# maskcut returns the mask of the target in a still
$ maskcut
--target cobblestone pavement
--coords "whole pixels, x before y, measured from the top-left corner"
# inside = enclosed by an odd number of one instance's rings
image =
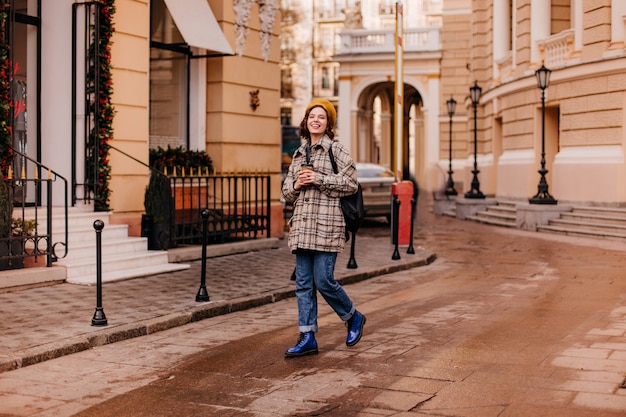
[[[201,261],[192,261],[188,270],[124,281],[104,284],[102,288],[103,309],[109,325],[103,327],[90,325],[96,306],[96,287],[67,284],[60,284],[11,292],[0,293],[0,357],[0,372],[17,368],[97,346],[151,333],[205,318],[264,304],[293,296],[293,284],[290,280],[295,261],[283,238],[275,249],[257,251],[207,259],[206,286],[210,301],[197,303],[195,299],[200,287]],[[432,262],[435,254],[415,246],[415,254],[409,255],[401,252],[401,260],[391,260],[394,248],[390,243],[388,234],[378,237],[357,237],[355,256],[358,268],[348,270],[349,246],[338,258],[336,275],[338,280],[345,283],[357,281],[393,271],[410,268]]]

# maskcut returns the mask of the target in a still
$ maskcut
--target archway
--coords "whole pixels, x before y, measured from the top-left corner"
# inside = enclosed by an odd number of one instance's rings
[[[356,150],[353,155],[357,161],[378,163],[394,170],[396,166],[396,147],[394,129],[394,97],[395,87],[393,82],[386,81],[372,84],[363,89],[357,100],[356,131]],[[421,106],[423,102],[421,95],[413,86],[405,84],[404,89],[403,124],[402,153],[402,179],[417,178],[423,167],[420,161],[425,160],[421,157],[424,153],[424,119]]]

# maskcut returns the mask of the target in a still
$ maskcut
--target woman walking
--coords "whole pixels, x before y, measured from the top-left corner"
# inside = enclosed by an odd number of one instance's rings
[[[296,295],[298,310],[298,325],[300,336],[296,345],[286,350],[285,355],[289,357],[317,354],[318,350],[315,334],[318,330],[317,315],[317,291],[347,326],[346,346],[354,346],[361,338],[366,317],[356,310],[354,304],[340,284],[333,278],[337,254],[343,250],[346,238],[345,223],[340,205],[340,197],[356,193],[358,185],[355,165],[347,150],[339,143],[335,141],[333,129],[336,121],[336,111],[332,103],[323,99],[315,99],[308,105],[299,129],[300,136],[306,140],[295,152],[287,175],[283,184],[282,193],[284,200],[295,207],[290,222],[289,247],[296,256]],[[339,171],[335,175],[328,152],[333,154]]]

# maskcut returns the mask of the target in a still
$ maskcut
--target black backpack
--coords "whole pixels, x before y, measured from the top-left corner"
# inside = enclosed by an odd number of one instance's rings
[[[363,222],[365,215],[365,211],[363,202],[362,189],[359,182],[357,191],[353,194],[347,196],[341,197],[340,201],[343,214],[346,224],[346,231],[356,233]],[[333,170],[337,175],[338,169],[332,151],[332,144],[329,150],[329,156]]]

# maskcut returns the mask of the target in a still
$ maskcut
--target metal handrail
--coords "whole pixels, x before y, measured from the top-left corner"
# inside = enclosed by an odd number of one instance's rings
[[[164,177],[168,177],[166,175],[159,171],[142,161],[123,151],[119,149],[112,145],[108,145],[109,149],[110,149],[114,150],[131,159],[147,168],[153,173],[155,173]]]
[[[46,257],[46,266],[51,266],[52,262],[67,256],[68,250],[68,181],[64,176],[10,146],[13,158],[21,158],[21,172],[16,174],[13,178],[6,179],[14,189],[21,190],[22,199],[20,204],[13,207],[21,207],[21,216],[22,222],[26,221],[26,184],[30,182],[35,183],[35,190],[34,218],[35,226],[39,224],[39,212],[38,207],[42,204],[41,186],[47,183],[46,194],[46,234],[40,234],[36,226],[32,235],[28,235],[23,229],[21,236],[1,239],[7,246],[7,253],[1,257],[9,259],[44,256]],[[53,190],[52,183],[62,179],[64,190],[64,239],[53,243],[52,207],[53,203],[52,194]],[[25,164],[26,160],[35,165],[34,178],[27,178]],[[13,248],[21,247],[20,253],[13,253]],[[63,248],[63,253],[56,253],[59,245]],[[47,178],[42,178],[42,171],[47,171]]]

